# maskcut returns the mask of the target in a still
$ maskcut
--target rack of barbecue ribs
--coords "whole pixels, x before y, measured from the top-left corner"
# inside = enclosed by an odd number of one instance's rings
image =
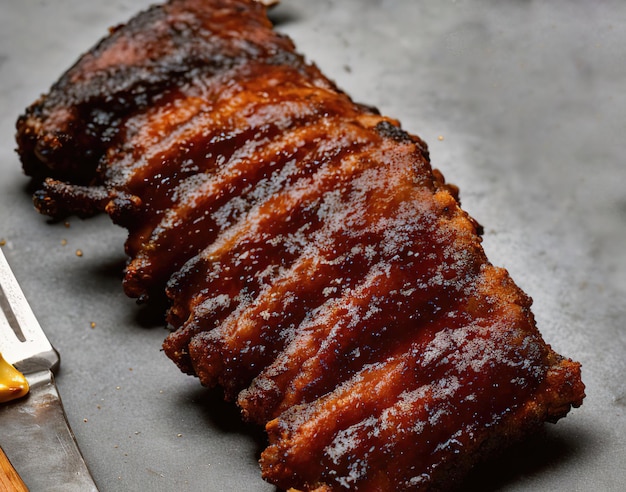
[[[25,172],[41,185],[33,198],[40,212],[58,218],[73,214],[84,217],[103,212],[128,231],[124,292],[141,300],[169,299],[168,323],[173,330],[164,343],[166,353],[184,372],[196,375],[205,386],[223,386],[226,398],[237,402],[245,419],[265,426],[270,440],[260,459],[263,477],[280,488],[310,491],[360,490],[365,491],[438,490],[457,486],[474,464],[548,421],[555,422],[585,398],[579,364],[555,353],[538,332],[530,309],[531,301],[513,282],[506,271],[491,264],[482,250],[479,225],[460,208],[457,192],[430,163],[426,143],[371,107],[356,103],[295,50],[291,40],[273,30],[264,5],[246,0],[173,0],[144,12],[117,28],[86,54],[17,120],[18,150]]]

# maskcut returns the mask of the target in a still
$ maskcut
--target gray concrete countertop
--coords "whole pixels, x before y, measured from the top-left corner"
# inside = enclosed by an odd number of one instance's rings
[[[460,188],[464,208],[485,226],[485,248],[493,263],[507,268],[520,286],[533,297],[535,314],[543,336],[558,352],[581,361],[588,395],[583,406],[559,423],[476,471],[466,487],[483,491],[621,491],[626,480],[626,327],[626,252],[626,3],[619,0],[594,2],[561,0],[545,1],[285,0],[272,13],[280,30],[294,37],[298,49],[355,98],[401,120],[404,127],[429,142],[433,164]],[[17,116],[113,25],[124,21],[150,3],[145,0],[80,1],[76,0],[0,0],[0,236],[4,251],[51,340],[63,356],[58,382],[69,419],[101,491],[270,491],[275,489],[262,481],[256,461],[264,439],[262,432],[240,423],[235,407],[221,402],[219,393],[202,389],[195,379],[182,375],[159,349],[166,332],[161,322],[123,295],[120,282],[125,234],[105,217],[54,224],[33,211],[26,179],[14,150],[14,124]]]

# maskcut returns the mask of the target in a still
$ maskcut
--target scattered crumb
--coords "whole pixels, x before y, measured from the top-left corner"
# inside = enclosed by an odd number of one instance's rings
[[[64,226],[67,228],[71,227],[70,226],[70,225],[69,221],[65,221],[67,222],[64,222]]]
[[[177,436],[177,437],[181,438],[179,437],[182,437],[182,433],[178,433]]]
[[[444,140],[444,136],[443,135],[439,135],[438,138],[439,141],[443,141]]]
[[[120,386],[116,386],[116,390],[120,390],[122,388]]]
[[[5,246],[6,244],[6,240],[4,239],[0,239],[0,247]]]
[[[76,252],[76,256],[81,257],[83,256],[83,251],[81,249],[77,249]]]
[[[62,239],[61,241],[61,245],[64,246],[68,245],[67,244],[67,240],[66,239]]]
[[[89,419],[85,418],[84,417],[83,422],[87,423],[89,421],[87,420]]]
[[[96,326],[96,323],[92,321],[90,324],[90,326],[93,330]]]

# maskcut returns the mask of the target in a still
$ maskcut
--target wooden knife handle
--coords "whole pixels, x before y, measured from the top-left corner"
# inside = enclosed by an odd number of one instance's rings
[[[0,447],[0,490],[19,492],[28,492],[28,489],[17,472],[13,467],[3,450]]]

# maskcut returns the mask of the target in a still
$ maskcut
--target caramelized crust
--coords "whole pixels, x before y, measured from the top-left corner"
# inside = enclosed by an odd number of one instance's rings
[[[479,225],[460,208],[456,187],[446,184],[441,173],[431,168],[425,143],[376,110],[356,103],[295,52],[291,41],[273,31],[261,4],[245,0],[174,0],[146,11],[117,29],[84,56],[18,120],[18,147],[25,171],[44,184],[34,197],[40,211],[54,217],[105,212],[129,231],[124,289],[130,296],[145,299],[168,293],[170,334],[164,343],[165,353],[185,372],[197,375],[204,386],[222,385],[227,399],[237,401],[245,419],[267,426],[270,444],[261,457],[262,476],[283,489],[385,491],[442,489],[457,485],[472,464],[544,423],[557,421],[585,397],[578,364],[557,354],[541,338],[530,310],[531,300],[513,282],[506,271],[490,264],[482,250]]]

